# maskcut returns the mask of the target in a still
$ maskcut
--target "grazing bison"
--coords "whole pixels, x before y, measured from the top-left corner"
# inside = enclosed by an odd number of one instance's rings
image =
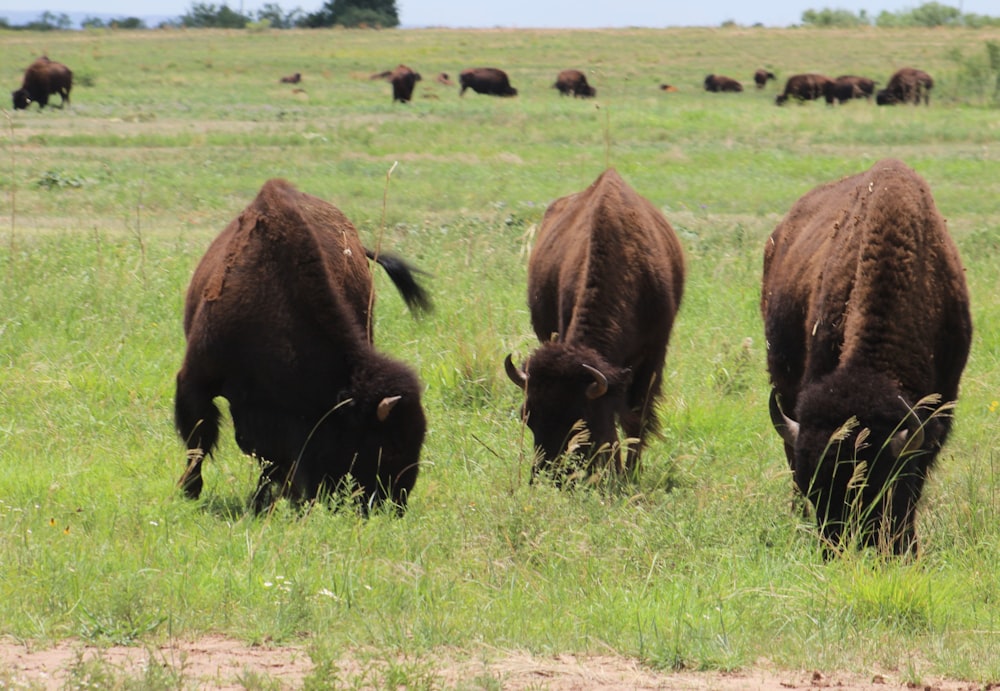
[[[464,95],[465,91],[470,88],[475,92],[481,94],[505,97],[516,96],[518,91],[510,85],[508,76],[504,71],[494,68],[471,68],[463,70],[460,74],[459,81],[461,87],[460,96]]]
[[[852,75],[842,75],[833,80],[837,83],[849,83],[857,86],[864,98],[870,98],[874,93],[875,81],[869,78]]]
[[[202,488],[201,463],[218,441],[220,413],[212,399],[220,396],[228,399],[238,447],[261,460],[262,472],[252,503],[257,513],[286,495],[297,505],[342,486],[349,474],[357,484],[363,512],[390,500],[401,514],[417,477],[419,455],[426,428],[420,400],[421,385],[409,368],[376,352],[371,342],[369,326],[373,284],[366,256],[382,264],[412,308],[429,308],[429,302],[405,263],[387,256],[375,256],[364,248],[353,225],[335,206],[298,191],[285,180],[270,180],[263,187],[254,201],[214,240],[195,271],[187,293],[184,316],[187,351],[176,381],[175,428],[188,447],[188,466],[179,483],[189,497],[198,498]]]
[[[776,97],[775,101],[776,105],[782,105],[790,98],[794,98],[799,101],[816,100],[824,96],[828,85],[831,81],[828,77],[818,74],[809,73],[794,75],[788,78],[783,92]]]
[[[584,98],[596,96],[596,89],[588,84],[585,74],[578,70],[571,69],[562,71],[558,74],[556,82],[552,85],[564,96],[570,94],[576,97]]]
[[[857,84],[851,81],[837,79],[826,83],[824,87],[824,93],[825,99],[828,105],[839,103],[843,104],[847,101],[857,98],[864,98],[865,94]]]
[[[284,76],[280,78],[280,83],[297,84],[301,82],[301,74],[297,72],[290,75]]]
[[[764,89],[768,80],[776,80],[776,76],[771,72],[764,69],[757,69],[754,74],[753,78],[757,88],[760,89]]]
[[[953,419],[940,409],[928,414],[932,395],[949,404],[957,398],[960,378],[970,348],[971,326],[968,295],[959,255],[925,181],[900,161],[882,160],[866,172],[818,187],[797,201],[766,242],[761,301],[768,350],[767,363],[772,385],[770,408],[772,422],[781,436],[796,486],[813,505],[827,555],[854,540],[898,554],[916,552],[915,511],[926,478],[948,434]]]
[[[672,92],[678,92],[678,90],[674,85],[663,83],[659,85],[659,89],[665,92],[671,93]]]
[[[518,370],[508,354],[504,366],[510,379],[525,391],[524,415],[541,456],[534,470],[552,470],[560,480],[566,469],[556,465],[559,455],[581,449],[589,470],[615,459],[613,469],[633,473],[645,435],[657,426],[654,408],[661,389],[661,375],[672,325],[682,299],[684,271],[682,249],[672,228],[660,211],[626,184],[614,169],[607,169],[587,190],[555,200],[545,212],[528,266],[528,299],[533,329],[542,345],[529,357],[524,367]],[[617,451],[616,417],[620,421],[630,446],[625,460]],[[579,433],[578,422],[585,424],[587,440]]]
[[[704,90],[711,92],[743,92],[742,84],[736,80],[722,75],[708,74],[704,80]]]
[[[934,82],[930,75],[924,71],[912,68],[902,68],[892,75],[885,89],[879,91],[876,96],[877,105],[892,105],[902,103],[912,103],[918,106],[923,98],[925,105],[929,105],[930,92],[933,87]]]
[[[72,86],[72,71],[64,65],[58,62],[52,61],[45,55],[35,60],[26,70],[23,76],[22,84],[20,88],[12,92],[13,109],[25,109],[33,102],[38,102],[40,110],[47,105],[51,94],[59,94],[61,98],[60,108],[69,103]]]

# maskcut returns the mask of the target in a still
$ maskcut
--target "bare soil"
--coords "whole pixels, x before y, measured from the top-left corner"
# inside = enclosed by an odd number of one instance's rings
[[[486,650],[473,657],[456,652],[442,651],[432,659],[420,661],[437,688],[478,688],[496,686],[506,689],[546,689],[552,691],[658,689],[707,691],[825,689],[844,691],[888,691],[892,689],[921,689],[927,691],[970,691],[994,687],[956,680],[924,680],[921,684],[907,683],[896,673],[873,673],[867,676],[846,672],[793,671],[775,669],[764,659],[753,669],[736,673],[656,671],[624,657],[560,655],[546,659],[515,651]],[[313,668],[305,648],[251,646],[221,637],[208,637],[196,641],[178,642],[159,647],[94,647],[78,641],[62,641],[47,649],[35,649],[10,641],[0,641],[0,688],[66,689],[73,674],[97,661],[117,679],[146,679],[151,664],[171,668],[184,688],[213,689],[244,689],[253,678],[292,689],[300,687]],[[338,661],[337,676],[341,683],[354,688],[358,679],[363,689],[384,677],[367,673],[359,660],[348,656]]]

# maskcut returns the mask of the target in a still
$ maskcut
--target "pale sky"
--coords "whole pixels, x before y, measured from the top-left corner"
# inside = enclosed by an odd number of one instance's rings
[[[582,28],[622,27],[717,26],[729,20],[748,26],[759,22],[767,26],[785,26],[799,23],[803,11],[810,9],[845,9],[855,13],[864,8],[872,18],[884,10],[894,12],[911,10],[927,0],[769,0],[763,3],[738,0],[592,0],[396,0],[402,25],[408,27],[441,26],[447,27]],[[32,12],[36,16],[46,10],[56,13],[151,17],[177,17],[187,12],[195,0],[63,0],[0,0],[0,17],[9,17],[14,13]],[[1000,16],[1000,0],[937,0],[943,4],[959,8],[962,12]],[[204,4],[220,6],[224,4],[251,15],[269,0],[199,0]],[[298,7],[307,12],[315,11],[323,5],[323,0],[271,0],[287,11]]]

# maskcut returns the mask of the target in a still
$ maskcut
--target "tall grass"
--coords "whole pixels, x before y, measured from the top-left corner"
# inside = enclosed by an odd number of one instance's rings
[[[40,645],[68,637],[139,645],[216,633],[271,646],[307,642],[319,670],[332,670],[339,654],[352,649],[419,685],[431,672],[398,664],[444,646],[474,655],[507,648],[539,653],[612,651],[667,668],[744,668],[762,657],[787,667],[906,669],[914,681],[931,674],[997,680],[1000,541],[996,468],[1000,358],[1000,133],[994,111],[967,104],[951,82],[953,51],[998,38],[986,30],[687,30],[594,31],[197,32],[9,34],[0,41],[0,64],[10,84],[40,51],[90,75],[67,110],[14,112],[4,138],[2,206],[11,238],[0,250],[0,599],[0,633]],[[925,553],[916,563],[884,561],[864,551],[824,564],[812,522],[791,511],[792,483],[766,411],[768,388],[758,304],[762,243],[791,202],[816,184],[860,171],[884,156],[900,157],[927,178],[967,264],[976,332],[952,434],[925,493],[918,527]],[[414,365],[425,384],[429,425],[421,475],[403,520],[315,508],[300,516],[284,505],[264,519],[246,511],[258,470],[226,432],[217,456],[206,465],[203,500],[186,502],[175,489],[185,456],[172,428],[173,379],[185,347],[180,324],[184,288],[207,243],[251,200],[266,179],[279,176],[336,204],[358,225],[365,242],[402,254],[426,271],[437,314],[415,323],[385,277],[378,274],[374,330],[378,347]],[[502,357],[534,347],[525,301],[525,250],[548,202],[592,182],[609,160],[630,184],[664,210],[684,245],[689,278],[664,371],[663,433],[649,444],[637,482],[621,491],[559,491],[543,481],[530,486],[531,440],[519,421],[520,391],[503,376]],[[749,79],[752,68],[868,74],[883,79],[903,63],[922,67],[937,78],[932,107],[879,109],[872,104],[773,106],[774,88],[733,95],[705,94],[698,85],[709,71]],[[509,70],[518,98],[491,99],[435,85],[431,75],[489,63]],[[405,61],[425,75],[410,106],[392,105],[387,85],[367,76]],[[595,102],[560,98],[550,84],[560,68],[586,68],[599,92]],[[276,79],[301,70],[305,94],[294,94]],[[679,85],[678,94],[658,91],[664,81]],[[384,204],[385,176],[397,161]]]

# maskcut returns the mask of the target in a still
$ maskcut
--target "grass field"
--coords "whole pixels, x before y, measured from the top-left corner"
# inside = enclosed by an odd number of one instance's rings
[[[306,645],[315,668],[315,689],[348,650],[381,671],[342,684],[435,688],[434,650],[611,653],[668,669],[740,670],[766,658],[776,667],[834,670],[894,670],[915,683],[931,676],[1000,682],[1000,480],[996,467],[1000,420],[1000,122],[982,60],[1000,31],[731,29],[593,31],[181,31],[0,34],[0,74],[13,90],[31,59],[43,53],[72,67],[77,78],[70,109],[4,112],[0,218],[0,635],[39,647],[72,637],[99,644],[145,645],[212,634],[268,645]],[[953,432],[924,495],[919,525],[924,553],[914,562],[883,561],[865,552],[824,564],[811,522],[791,511],[791,478],[767,413],[768,386],[758,302],[763,242],[793,201],[817,184],[862,170],[884,157],[900,158],[927,179],[965,261],[976,331]],[[265,519],[246,513],[258,470],[228,436],[208,467],[202,501],[186,502],[175,488],[185,457],[172,426],[173,381],[184,351],[181,311],[185,286],[208,243],[275,176],[341,207],[369,245],[378,241],[426,270],[437,312],[415,322],[385,277],[378,274],[377,347],[413,365],[424,383],[429,427],[420,477],[403,520],[315,509],[300,517],[284,505]],[[520,393],[503,374],[504,355],[524,356],[534,347],[524,295],[526,252],[547,203],[589,185],[609,164],[665,213],[684,244],[689,278],[666,364],[661,438],[652,441],[636,484],[621,492],[565,491],[529,483],[531,440],[518,417]],[[796,72],[868,75],[882,82],[905,64],[926,69],[937,80],[930,107],[773,105],[778,87],[752,89],[752,70],[766,66],[783,79]],[[436,84],[433,75],[487,64],[508,70],[519,97],[496,100]],[[402,61],[424,74],[411,105],[392,104],[389,84],[367,78]],[[599,94],[592,102],[560,97],[551,85],[558,70],[584,68]],[[733,76],[749,87],[743,94],[705,94],[700,83],[709,72]],[[179,671],[135,682],[142,687],[182,687]],[[296,70],[304,75],[299,94],[277,79]]]

